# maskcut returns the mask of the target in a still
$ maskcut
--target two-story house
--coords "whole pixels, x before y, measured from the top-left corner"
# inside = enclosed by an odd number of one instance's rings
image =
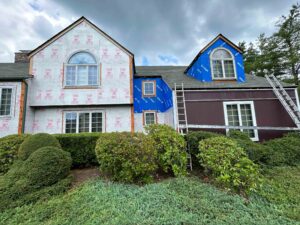
[[[31,133],[43,132],[52,133],[106,132],[119,131],[143,131],[145,125],[156,123],[167,124],[180,131],[191,129],[204,129],[226,133],[230,129],[240,129],[248,134],[254,140],[263,140],[282,135],[285,131],[298,129],[295,119],[279,99],[275,89],[265,78],[248,75],[244,73],[242,51],[234,44],[223,36],[219,35],[201,50],[189,66],[135,66],[134,55],[88,20],[82,17],[38,47],[31,51],[22,51],[16,54],[15,63],[0,63],[0,136],[22,132]],[[294,103],[298,105],[298,98],[296,87],[292,85],[282,84]]]

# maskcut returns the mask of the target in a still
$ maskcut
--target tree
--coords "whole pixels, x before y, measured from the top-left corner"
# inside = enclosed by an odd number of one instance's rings
[[[292,6],[292,8],[287,16],[282,16],[277,25],[279,29],[273,36],[277,39],[278,43],[278,49],[283,55],[283,60],[286,70],[290,72],[294,79],[295,85],[299,83],[298,75],[300,71],[300,6],[298,2],[297,4]]]

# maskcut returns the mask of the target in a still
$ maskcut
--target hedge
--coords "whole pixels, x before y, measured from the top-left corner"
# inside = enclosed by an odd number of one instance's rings
[[[142,133],[121,132],[123,133],[114,132],[112,133],[105,133],[98,139],[96,147],[96,152],[100,167],[100,171],[111,178],[111,180],[128,183],[148,183],[153,180],[153,176],[157,168],[157,153],[154,140],[149,136]]]
[[[6,173],[9,169],[11,166],[13,162],[17,157],[18,151],[19,148],[22,143],[29,135],[25,134],[21,134],[23,135],[11,135],[0,138],[0,175]]]
[[[253,142],[246,133],[244,133],[238,130],[231,130],[229,133],[229,137],[235,140],[239,145],[239,146],[243,148],[250,159],[254,162],[263,165],[267,164],[268,162],[269,155],[273,153],[269,147],[269,146],[261,144],[262,143]]]
[[[102,133],[80,133],[78,134],[56,134],[54,135],[58,140],[63,150],[68,152],[71,154],[72,160],[72,165],[74,168],[91,166],[98,165],[98,163],[95,152],[96,143],[101,134]]]
[[[300,136],[297,134],[288,134],[284,136],[284,137],[271,140],[268,141],[263,144],[268,147],[269,147],[270,151],[267,158],[267,165],[274,166],[283,166],[285,165],[290,166],[299,165],[300,163]]]
[[[32,135],[27,138],[24,141],[20,146],[19,150],[18,151],[18,159],[22,160],[26,160],[30,155],[38,149],[43,147],[50,146],[61,148],[61,147],[57,139],[51,135],[47,133],[38,133],[33,135]]]

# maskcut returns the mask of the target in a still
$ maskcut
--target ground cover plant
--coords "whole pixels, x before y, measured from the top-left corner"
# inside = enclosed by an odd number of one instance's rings
[[[48,201],[39,202],[35,204],[28,205],[13,209],[0,213],[0,224],[57,224],[61,225],[68,224],[157,224],[214,224],[218,225],[229,224],[283,225],[297,224],[297,221],[287,218],[282,210],[258,196],[249,202],[238,195],[229,194],[201,181],[197,178],[193,177],[181,178],[170,179],[159,183],[150,184],[143,186],[130,185],[107,182],[101,180],[97,180],[86,183],[82,186],[66,194],[54,197]]]

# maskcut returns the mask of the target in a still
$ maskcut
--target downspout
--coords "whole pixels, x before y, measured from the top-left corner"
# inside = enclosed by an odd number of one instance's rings
[[[25,85],[24,101],[23,108],[22,123],[22,135],[25,131],[25,124],[26,118],[25,120],[26,114],[27,105],[27,101],[28,85],[27,83],[24,79],[23,81]]]

